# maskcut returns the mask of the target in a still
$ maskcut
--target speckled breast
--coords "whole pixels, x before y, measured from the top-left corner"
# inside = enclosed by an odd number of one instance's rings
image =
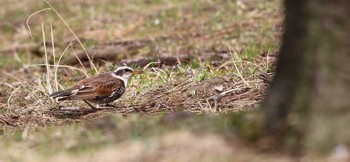
[[[94,99],[93,100],[89,100],[89,101],[100,104],[110,103],[121,97],[125,91],[125,88],[126,87],[122,86],[118,88],[110,95],[108,96],[101,96],[97,97]]]

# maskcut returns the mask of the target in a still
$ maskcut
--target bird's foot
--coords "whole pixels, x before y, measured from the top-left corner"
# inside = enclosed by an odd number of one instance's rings
[[[91,111],[93,112],[97,111],[98,108],[100,108],[100,105],[97,104],[96,107],[92,105],[92,104],[85,100],[82,100],[91,107]]]
[[[112,104],[108,103],[104,106],[111,108],[117,108],[119,107]]]

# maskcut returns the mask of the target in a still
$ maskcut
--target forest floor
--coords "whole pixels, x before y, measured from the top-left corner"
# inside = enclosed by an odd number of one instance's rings
[[[280,1],[259,1],[255,0],[217,1],[174,0],[170,1],[132,1],[118,0],[88,1],[74,0],[69,2],[53,0],[48,3],[44,1],[20,1],[6,0],[0,2],[0,16],[3,20],[0,24],[0,76],[0,133],[3,139],[0,143],[0,161],[91,161],[256,161],[294,161],[292,157],[281,152],[265,154],[248,146],[236,139],[235,128],[230,127],[229,114],[244,111],[251,111],[259,107],[275,67],[282,29],[283,12]],[[103,109],[93,112],[81,101],[58,103],[48,97],[50,92],[66,88],[82,78],[113,70],[116,66],[125,64],[131,66],[138,70],[144,70],[144,74],[133,77],[125,94],[113,104],[119,108]]]

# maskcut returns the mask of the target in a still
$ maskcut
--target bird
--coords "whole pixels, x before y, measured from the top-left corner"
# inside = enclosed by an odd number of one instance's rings
[[[126,89],[129,80],[133,75],[142,73],[142,71],[136,71],[130,67],[126,66],[120,66],[115,70],[111,72],[99,74],[95,76],[86,78],[79,81],[69,88],[65,90],[54,92],[49,96],[57,101],[74,100],[82,100],[90,106],[94,110],[101,108],[101,104],[106,104],[106,106],[110,106],[109,103],[113,102],[122,96]],[[90,102],[91,102],[97,105],[93,106]]]

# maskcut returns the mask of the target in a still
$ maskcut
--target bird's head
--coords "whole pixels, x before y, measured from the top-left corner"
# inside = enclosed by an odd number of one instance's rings
[[[113,72],[114,74],[123,78],[127,80],[129,80],[133,75],[137,74],[141,74],[143,72],[139,71],[136,71],[131,68],[132,67],[125,66],[121,66],[119,67]]]

